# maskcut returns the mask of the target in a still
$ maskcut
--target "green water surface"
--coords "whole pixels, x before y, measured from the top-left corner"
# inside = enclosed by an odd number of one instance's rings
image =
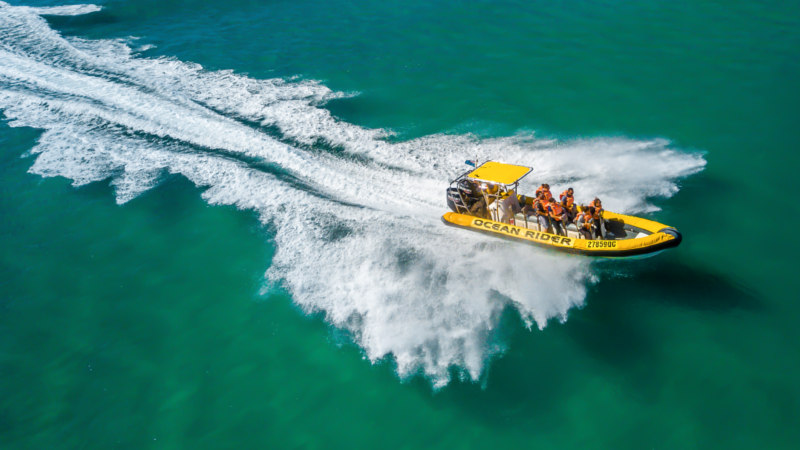
[[[294,76],[321,80],[333,90],[360,92],[358,96],[333,102],[327,107],[345,122],[397,131],[399,140],[440,132],[503,136],[525,130],[565,139],[596,136],[665,137],[681,148],[705,152],[706,170],[681,182],[681,191],[672,199],[656,201],[664,209],[655,217],[680,228],[686,238],[681,247],[640,263],[608,263],[599,268],[601,281],[590,288],[585,308],[572,310],[567,321],[529,332],[510,310],[501,325],[509,350],[489,367],[482,383],[455,381],[436,393],[422,376],[401,383],[388,360],[372,366],[350,340],[318,317],[304,315],[280,287],[264,288],[264,274],[276,249],[252,213],[206,204],[193,184],[177,176],[121,207],[105,181],[74,189],[67,180],[28,174],[33,159],[20,157],[35,144],[39,131],[0,124],[0,448],[795,448],[800,439],[800,305],[797,293],[798,151],[800,136],[800,3],[787,1],[498,2],[168,1],[103,1],[104,11],[87,16],[48,18],[52,27],[65,34],[97,39],[136,36],[155,46],[146,56],[166,55],[259,78]]]

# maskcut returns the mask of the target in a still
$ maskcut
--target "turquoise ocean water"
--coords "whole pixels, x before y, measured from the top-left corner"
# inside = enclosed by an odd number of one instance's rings
[[[499,2],[199,1],[161,2],[140,0],[68,5],[58,1],[0,3],[0,448],[795,448],[800,439],[800,308],[796,282],[800,116],[800,3],[785,1]],[[681,247],[641,261],[595,261],[493,240],[441,225],[445,185],[473,157],[532,165],[526,188],[548,181],[558,191],[573,185],[581,202],[599,194],[609,209],[638,214],[678,227],[685,237]]]

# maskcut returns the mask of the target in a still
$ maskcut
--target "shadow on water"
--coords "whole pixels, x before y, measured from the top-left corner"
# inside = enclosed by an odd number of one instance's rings
[[[476,383],[456,381],[432,397],[433,402],[467,412],[483,422],[502,427],[534,426],[543,429],[558,425],[566,401],[589,386],[612,379],[624,379],[625,389],[642,398],[656,398],[659,394],[658,368],[664,365],[663,344],[673,337],[664,333],[664,328],[656,325],[665,309],[689,310],[702,315],[723,315],[737,310],[760,311],[764,306],[752,292],[721,275],[682,263],[668,257],[663,257],[633,269],[624,262],[613,262],[600,270],[607,273],[599,284],[589,290],[586,308],[571,311],[569,320],[563,324],[552,321],[544,331],[527,331],[515,311],[505,311],[499,327],[509,330],[506,337],[508,352],[490,364],[483,387]],[[414,383],[421,393],[425,388],[423,383]],[[625,270],[626,276],[612,275]]]
[[[639,301],[643,300],[680,306],[697,310],[726,312],[733,309],[758,310],[764,306],[758,301],[756,294],[740,283],[720,274],[702,268],[677,261],[672,257],[665,255],[661,258],[654,258],[651,262],[645,259],[645,264],[632,266],[624,262],[612,262],[603,270],[612,273],[625,271],[626,276],[601,277],[605,279],[592,290],[600,296],[616,298],[627,298]]]

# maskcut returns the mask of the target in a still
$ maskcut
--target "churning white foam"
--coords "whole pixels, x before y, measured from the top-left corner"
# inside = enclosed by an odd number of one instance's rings
[[[27,10],[35,14],[53,16],[74,16],[87,14],[99,11],[103,8],[97,5],[89,4],[76,4],[74,5],[69,5],[49,7],[33,7],[19,6],[18,8]]]
[[[11,126],[27,126],[45,130],[30,153],[36,156],[30,171],[43,176],[64,176],[78,185],[110,178],[120,205],[158,184],[166,174],[180,174],[204,189],[202,195],[211,204],[228,204],[257,211],[262,222],[270,225],[278,250],[266,276],[270,281],[284,284],[304,311],[322,313],[330,324],[349,331],[371,361],[392,357],[402,378],[421,371],[438,387],[447,384],[453,370],[473,380],[480,378],[488,359],[499,350],[491,339],[504,308],[515,308],[528,326],[544,327],[551,318],[565,320],[569,309],[583,302],[586,285],[593,276],[588,260],[506,243],[443,226],[444,188],[468,158],[499,159],[535,167],[523,191],[533,191],[534,182],[549,181],[556,191],[573,186],[580,202],[598,194],[610,209],[622,211],[653,211],[649,198],[672,196],[678,189],[674,181],[700,171],[706,163],[700,155],[673,150],[665,140],[591,139],[560,142],[524,135],[484,140],[468,135],[436,135],[399,143],[387,142],[388,131],[368,129],[337,120],[321,105],[343,95],[313,81],[251,79],[226,71],[212,72],[174,58],[140,58],[123,41],[65,38],[49,27],[40,14],[82,14],[100,9],[93,5],[44,8],[12,7],[0,1],[0,108]]]

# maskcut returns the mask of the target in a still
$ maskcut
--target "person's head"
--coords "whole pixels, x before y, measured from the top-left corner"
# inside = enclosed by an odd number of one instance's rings
[[[597,206],[601,205],[601,200],[597,197],[596,196],[592,202],[592,205],[596,205]]]
[[[550,189],[550,188],[549,184],[543,184],[543,187],[548,190]]]
[[[574,193],[574,191],[572,187],[570,187],[566,190],[568,196],[572,196]]]

